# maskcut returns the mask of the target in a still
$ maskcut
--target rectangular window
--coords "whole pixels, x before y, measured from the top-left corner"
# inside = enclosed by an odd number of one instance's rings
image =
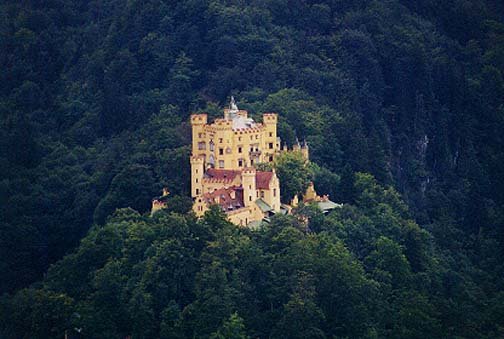
[[[261,194],[261,198],[264,198],[265,196],[264,190],[263,192],[262,190],[260,196]]]
[[[198,183],[198,178],[197,179],[196,177],[195,182]]]
[[[256,191],[256,196],[258,199],[259,195],[259,191]]]
[[[243,166],[243,160],[238,160],[238,166],[241,167]]]
[[[223,138],[219,138],[219,143],[223,143]]]
[[[238,153],[242,153],[242,147],[238,147]]]
[[[273,149],[273,143],[270,142],[269,145],[269,149]]]
[[[269,162],[272,162],[273,160],[273,156],[269,156]]]
[[[224,149],[223,148],[219,148],[219,155],[223,155],[224,153]]]
[[[258,139],[259,137],[259,135],[257,135],[256,134],[255,139]]]
[[[224,160],[219,160],[219,168],[224,168]]]
[[[198,142],[198,149],[200,150],[204,150],[206,149],[206,145],[205,142]]]
[[[269,132],[269,137],[273,137],[273,133],[271,132]]]
[[[199,191],[200,193],[199,189],[196,189],[196,195],[199,195]]]
[[[251,165],[255,164],[254,163],[254,160],[252,158],[251,160]]]
[[[276,188],[274,188],[273,191],[273,196],[276,197]]]

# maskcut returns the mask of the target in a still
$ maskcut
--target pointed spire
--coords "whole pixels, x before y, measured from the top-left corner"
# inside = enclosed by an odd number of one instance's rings
[[[300,150],[301,146],[297,137],[296,136],[295,142],[293,146],[293,150]]]
[[[238,111],[238,109],[237,105],[233,96],[231,96],[230,105],[230,110],[234,111]]]

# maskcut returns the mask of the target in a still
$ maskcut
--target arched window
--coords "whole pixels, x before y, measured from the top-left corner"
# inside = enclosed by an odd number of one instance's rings
[[[214,144],[213,140],[210,140],[209,144],[210,150],[211,151],[213,152],[214,150]]]

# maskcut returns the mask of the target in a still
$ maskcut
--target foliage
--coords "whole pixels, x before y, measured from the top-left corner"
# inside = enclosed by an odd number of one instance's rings
[[[0,300],[1,334],[8,337],[28,336],[33,337],[61,336],[66,331],[77,331],[89,338],[128,336],[184,338],[189,337],[232,338],[267,337],[317,338],[338,337],[416,337],[426,335],[435,338],[462,336],[470,327],[472,335],[490,336],[500,333],[503,324],[499,318],[501,293],[492,299],[492,325],[476,318],[466,318],[466,308],[477,310],[480,306],[477,299],[466,299],[482,295],[482,288],[461,280],[459,270],[445,253],[433,247],[429,234],[408,217],[408,210],[393,189],[381,186],[368,174],[356,174],[356,205],[348,205],[327,215],[304,211],[309,217],[310,228],[294,216],[276,216],[256,231],[240,228],[228,222],[220,208],[211,208],[200,221],[191,214],[157,213],[152,217],[142,215],[131,209],[122,209],[113,214],[104,226],[93,228],[75,251],[51,267],[42,283]],[[25,319],[30,319],[30,326],[25,326]]]
[[[274,165],[278,177],[280,181],[281,202],[289,203],[294,196],[297,195],[303,194],[311,181],[313,176],[312,168],[308,164],[300,152],[284,152],[276,157]]]
[[[243,323],[243,319],[239,317],[237,313],[233,313],[222,325],[217,331],[210,336],[211,339],[246,339],[250,337],[245,334],[245,327]]]

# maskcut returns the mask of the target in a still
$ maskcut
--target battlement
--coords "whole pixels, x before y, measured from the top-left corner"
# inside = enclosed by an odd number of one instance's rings
[[[259,124],[255,127],[247,128],[237,128],[233,129],[235,135],[236,134],[244,134],[259,133],[263,131],[263,125]]]
[[[263,123],[266,124],[276,124],[278,120],[278,115],[275,113],[263,113]]]
[[[211,126],[218,129],[232,129],[233,122],[231,121],[233,120],[228,120],[221,118],[217,118],[219,119],[215,119],[213,124]]]
[[[191,114],[191,124],[194,125],[203,125],[207,124],[208,114],[204,113],[200,113],[196,114]]]
[[[151,210],[151,215],[152,215],[156,212],[167,207],[167,206],[166,202],[157,199],[153,199],[152,201]]]
[[[254,177],[256,173],[256,169],[253,167],[247,167],[243,169],[242,172],[243,175],[254,175]]]
[[[204,159],[205,160],[203,156],[198,155],[196,156],[191,156],[190,159],[191,164],[204,163]]]
[[[211,177],[213,178],[204,178],[201,180],[205,183],[232,183],[234,179],[226,178],[215,178]]]
[[[282,152],[300,152],[305,160],[309,161],[309,148],[308,143],[304,140],[301,144],[296,137],[296,142],[290,150],[287,145],[288,144],[284,144],[280,150]]]

